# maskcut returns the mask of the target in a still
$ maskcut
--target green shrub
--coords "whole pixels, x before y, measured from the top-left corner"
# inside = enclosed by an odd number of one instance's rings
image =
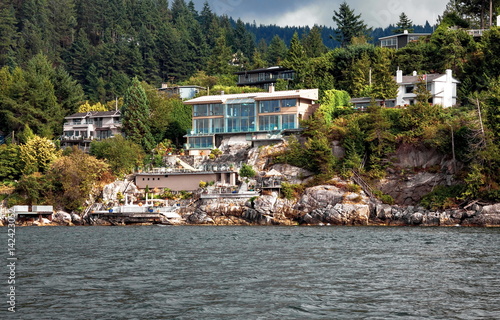
[[[292,184],[285,182],[284,181],[281,185],[281,192],[284,198],[288,199],[289,200],[296,198],[298,198],[300,195],[304,190],[304,185],[298,184]]]
[[[346,185],[346,189],[348,192],[359,193],[361,191],[361,187],[359,185],[355,184],[348,184]]]
[[[455,185],[453,186],[438,186],[432,191],[423,197],[420,202],[421,205],[431,210],[446,209],[456,206],[459,200],[458,200],[462,194],[464,190],[464,185]]]

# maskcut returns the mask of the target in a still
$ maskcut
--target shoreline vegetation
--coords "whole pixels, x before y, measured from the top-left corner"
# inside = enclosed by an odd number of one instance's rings
[[[286,42],[275,33],[257,39],[250,25],[215,14],[207,3],[200,13],[183,0],[162,3],[161,8],[125,3],[119,19],[115,17],[117,1],[79,1],[61,11],[46,1],[34,10],[31,2],[11,1],[1,5],[3,40],[0,44],[0,195],[3,210],[18,205],[53,205],[55,214],[34,218],[25,224],[102,224],[123,225],[140,222],[141,217],[91,215],[93,204],[102,203],[102,211],[144,195],[149,187],[130,194],[126,186],[103,196],[104,187],[120,180],[128,187],[132,175],[143,170],[197,168],[226,163],[238,164],[231,177],[239,175],[240,181],[223,181],[229,188],[254,185],[255,178],[235,171],[246,166],[260,177],[273,170],[284,176],[278,188],[263,190],[253,198],[231,199],[218,196],[212,199],[189,199],[180,209],[177,224],[346,225],[490,226],[499,225],[500,181],[500,26],[486,26],[485,11],[463,1],[450,1],[433,32],[398,49],[386,47],[367,36],[370,29],[345,1],[334,13],[336,48],[327,48],[323,42],[320,25],[300,33],[291,30]],[[282,143],[257,148],[247,139],[229,139],[227,135],[204,137],[208,129],[228,129],[229,122],[195,116],[194,107],[184,102],[180,94],[169,94],[167,89],[188,86],[205,87],[197,95],[219,95],[266,90],[239,86],[239,72],[278,67],[293,71],[290,78],[276,80],[274,91],[318,89],[318,98],[310,117],[298,113],[294,121],[301,130],[283,129],[278,136],[269,131],[270,144],[282,138]],[[432,75],[442,75],[458,85],[446,109],[433,99]],[[264,133],[283,124],[283,118],[268,109],[262,117],[264,126],[241,115],[231,119],[231,131],[236,123],[251,123]],[[163,187],[153,194],[161,199],[187,200],[197,187],[197,181],[180,196]],[[85,118],[70,116],[95,112],[114,113],[112,124],[103,128],[103,117]],[[404,13],[396,30],[404,33],[415,27]],[[152,223],[174,223],[171,218],[151,215]],[[355,108],[351,98],[368,99],[369,104]],[[401,89],[408,95],[403,102],[392,103]],[[191,144],[185,138],[190,131],[202,135]],[[200,189],[209,189],[215,181],[200,181]],[[398,82],[411,74],[417,82]],[[479,36],[469,34],[481,28]]]

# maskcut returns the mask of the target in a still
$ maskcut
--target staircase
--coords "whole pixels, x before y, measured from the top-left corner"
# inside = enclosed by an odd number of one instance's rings
[[[365,181],[364,180],[357,172],[353,170],[352,173],[353,173],[352,180],[361,187],[366,194],[370,197],[370,199],[376,198],[374,195],[374,191],[372,187]]]

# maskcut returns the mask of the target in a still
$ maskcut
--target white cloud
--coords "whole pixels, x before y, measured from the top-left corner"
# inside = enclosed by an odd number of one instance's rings
[[[311,0],[307,1],[299,0],[208,0],[209,4],[214,12],[218,14],[227,14],[236,19],[240,18],[245,22],[261,24],[275,24],[281,26],[302,26],[307,25],[311,26],[315,24],[336,27],[332,18],[334,10],[338,10],[343,0]],[[427,20],[432,25],[444,10],[448,0],[389,0],[384,2],[372,0],[351,0],[347,2],[357,15],[361,13],[361,17],[369,27],[380,27],[384,28],[399,21],[399,15],[403,12],[416,24],[424,25]],[[195,0],[197,7],[201,10],[204,0]]]

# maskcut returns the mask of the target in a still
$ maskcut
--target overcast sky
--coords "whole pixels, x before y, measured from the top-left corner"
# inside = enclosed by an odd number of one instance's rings
[[[245,22],[261,24],[275,24],[281,26],[311,26],[315,24],[336,27],[332,19],[334,10],[338,9],[343,0],[215,0],[208,0],[211,9],[219,15],[226,14],[236,20],[240,18]],[[443,12],[449,0],[389,0],[385,1],[365,0],[351,0],[347,2],[357,15],[361,13],[361,17],[369,27],[380,27],[384,28],[399,21],[399,15],[403,12],[416,24],[424,25],[427,20],[432,25]],[[205,0],[193,0],[198,11],[202,10]]]

